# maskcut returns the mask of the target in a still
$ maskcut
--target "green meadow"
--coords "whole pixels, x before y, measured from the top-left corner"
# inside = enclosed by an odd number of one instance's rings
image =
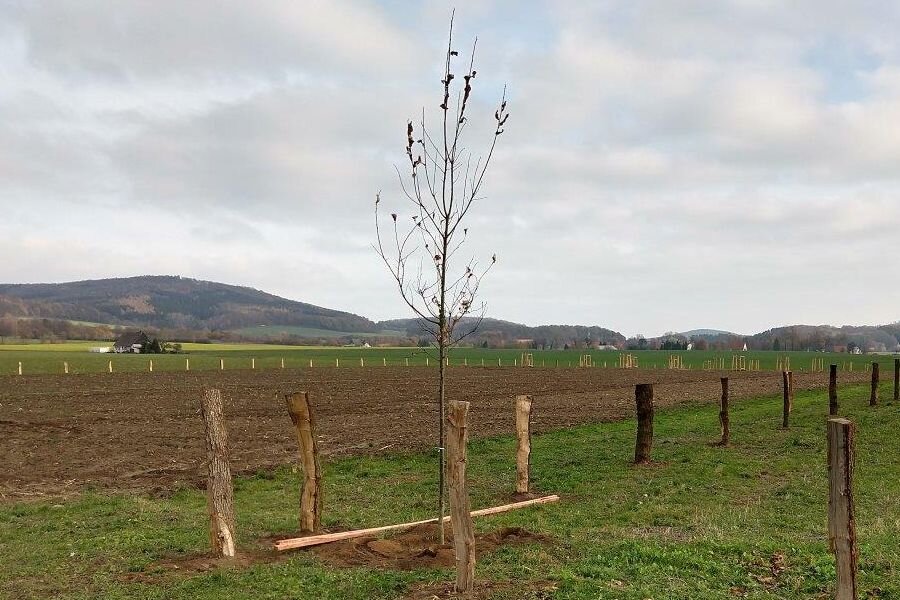
[[[151,359],[155,371],[185,370],[187,358],[191,370],[219,369],[223,360],[227,369],[266,369],[281,368],[283,358],[285,368],[315,367],[402,366],[436,365],[435,350],[418,348],[306,347],[259,344],[183,344],[183,355],[133,355],[93,354],[87,351],[93,346],[108,346],[110,342],[62,342],[55,343],[14,344],[0,345],[0,375],[18,373],[18,363],[22,362],[24,374],[64,373],[63,363],[68,363],[70,373],[107,372],[111,359],[114,372],[148,371]],[[526,351],[532,355],[534,367],[578,367],[581,355],[590,355],[594,368],[617,367],[621,355],[630,354],[638,359],[639,368],[666,368],[670,356],[679,355],[685,368],[702,369],[710,361],[724,360],[725,368],[730,370],[733,356],[743,356],[746,364],[758,360],[761,370],[775,370],[780,361],[789,358],[791,369],[797,371],[810,371],[814,360],[822,360],[827,370],[829,364],[837,364],[842,369],[864,370],[874,361],[880,362],[884,374],[893,369],[893,357],[888,355],[868,356],[806,352],[768,352],[638,351],[629,352],[564,350]],[[451,351],[451,366],[512,366],[520,363],[523,351],[515,349],[458,348]]]
[[[802,392],[797,395],[791,429],[781,430],[781,398],[766,397],[736,402],[731,415],[732,447],[711,446],[718,436],[717,408],[707,404],[657,411],[653,466],[632,467],[635,421],[593,424],[534,437],[532,471],[536,492],[561,494],[562,502],[475,520],[478,531],[487,532],[503,527],[521,527],[545,537],[543,541],[507,546],[478,558],[477,578],[494,582],[481,598],[578,600],[619,599],[720,600],[724,598],[799,600],[831,597],[836,570],[826,539],[825,401],[822,392]],[[168,561],[200,556],[208,549],[204,492],[183,488],[167,498],[109,494],[97,490],[69,498],[0,505],[0,598],[126,599],[385,599],[404,598],[412,590],[452,581],[452,569],[406,570],[328,567],[309,551],[294,551],[283,560],[233,568],[178,572],[163,566]],[[841,388],[842,413],[857,424],[856,494],[861,598],[900,599],[900,436],[895,436],[900,407],[891,401],[870,409],[865,386]],[[396,455],[326,461],[324,525],[328,528],[359,528],[431,517],[435,476],[431,454]],[[289,536],[297,527],[299,473],[287,467],[235,480],[239,549],[251,553],[264,551],[272,534]],[[511,435],[471,443],[469,464],[473,509],[507,503],[515,480],[515,441]]]

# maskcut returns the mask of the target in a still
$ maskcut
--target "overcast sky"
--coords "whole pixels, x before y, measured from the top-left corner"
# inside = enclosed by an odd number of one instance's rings
[[[880,1],[797,0],[542,2],[455,1],[458,48],[464,52],[478,35],[478,79],[470,127],[475,144],[491,131],[494,104],[507,83],[511,116],[484,189],[485,197],[471,213],[469,251],[485,258],[496,252],[500,261],[481,289],[490,315],[519,322],[599,324],[629,334],[708,327],[748,333],[787,323],[884,323],[900,320],[900,2]],[[441,56],[451,5],[440,2],[313,1],[0,1],[0,282],[51,282],[146,274],[172,274],[250,286],[283,296],[380,319],[410,316],[374,252],[373,200],[379,189],[386,207],[405,213],[393,165],[403,163],[406,118],[435,113],[441,98]]]

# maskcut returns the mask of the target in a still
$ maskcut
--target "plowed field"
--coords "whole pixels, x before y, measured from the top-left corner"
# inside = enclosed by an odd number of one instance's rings
[[[437,445],[434,439],[436,370],[422,367],[328,368],[251,371],[141,373],[0,377],[0,499],[69,495],[88,486],[103,489],[164,493],[179,486],[200,484],[204,455],[202,423],[199,413],[199,397],[205,387],[219,387],[225,395],[232,469],[238,473],[256,472],[295,461],[297,446],[281,395],[291,391],[309,390],[316,409],[321,451],[327,456],[423,450]],[[689,402],[713,402],[720,396],[720,376],[730,376],[733,400],[781,392],[781,374],[772,372],[718,372],[657,370],[478,368],[451,368],[448,398],[471,401],[471,434],[476,437],[513,433],[513,399],[518,393],[535,395],[533,424],[536,432],[591,422],[621,419],[634,414],[633,384],[654,382],[657,407]],[[827,384],[827,373],[795,374],[796,389],[820,388]],[[866,373],[841,373],[842,383],[868,381]]]

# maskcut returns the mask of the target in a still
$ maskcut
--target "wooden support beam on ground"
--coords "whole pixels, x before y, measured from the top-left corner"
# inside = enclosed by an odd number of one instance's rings
[[[857,573],[858,551],[854,513],[853,480],[854,458],[854,424],[848,420],[839,418],[831,418],[827,424],[829,487],[828,514],[828,525],[829,545],[835,556],[837,581],[835,596],[835,600],[857,600]]]
[[[214,554],[219,557],[231,558],[235,556],[236,550],[235,522],[232,478],[227,453],[227,431],[224,420],[222,395],[218,389],[206,389],[201,399],[201,408],[205,426],[207,457],[207,501],[209,517],[209,530],[210,540]]]
[[[531,428],[531,420],[533,397],[529,395],[519,395],[516,400],[516,422],[517,444],[516,462],[517,466],[517,476],[516,493],[525,494],[529,493],[530,483]]]
[[[385,526],[310,536],[275,541],[274,550],[283,551],[319,545],[351,539],[410,529],[417,526],[438,523],[438,518]],[[472,518],[503,513],[523,508],[557,502],[561,499],[557,494],[534,499],[503,505],[486,509],[475,510],[470,513]],[[443,522],[450,522],[450,517],[445,515]]]
[[[315,428],[315,421],[308,392],[297,392],[285,396],[288,413],[295,427],[300,450],[300,457],[304,474],[304,482],[301,495],[300,510],[300,531],[306,533],[314,533],[320,530],[322,501],[321,486],[322,474],[319,459]]]

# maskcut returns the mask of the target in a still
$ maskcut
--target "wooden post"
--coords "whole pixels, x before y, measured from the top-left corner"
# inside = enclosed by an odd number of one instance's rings
[[[251,358],[251,369],[255,369],[255,358]]]
[[[227,432],[224,421],[222,396],[218,389],[207,389],[200,400],[205,427],[207,456],[207,506],[210,520],[209,531],[212,548],[216,556],[230,558],[235,556],[235,525],[232,478],[227,453]]]
[[[837,365],[835,364],[830,365],[829,388],[829,415],[834,416],[838,414],[837,380]]]
[[[451,401],[448,403],[447,432],[447,467],[451,520],[456,558],[456,592],[463,594],[471,593],[474,587],[475,561],[475,544],[466,472],[468,432],[467,425],[469,402]]]
[[[113,365],[112,360],[109,360],[108,363],[108,372],[111,373],[113,372]]]
[[[873,362],[872,365],[870,406],[876,406],[878,403],[878,394],[880,370],[880,366],[878,362]]]
[[[224,370],[225,368],[224,363],[224,359],[220,358],[220,370]]]
[[[321,526],[321,511],[322,505],[321,482],[322,476],[318,452],[314,416],[307,391],[285,395],[288,412],[295,427],[300,449],[300,456],[304,474],[304,483],[301,496],[300,509],[300,532],[318,532]]]
[[[186,358],[185,361],[185,369],[186,371],[190,371],[190,367],[189,358]]]
[[[791,395],[791,373],[787,371],[783,371],[783,422],[782,427],[786,429],[789,428],[790,413],[792,408]]]
[[[532,395],[521,395],[516,397],[516,418],[517,448],[516,458],[517,470],[517,476],[516,493],[521,494],[529,493],[530,473],[531,438],[531,412],[533,400]]]
[[[383,366],[387,367],[385,366],[387,366],[386,360],[386,357],[383,357]]]
[[[837,583],[835,595],[835,600],[857,600],[857,587],[856,580],[858,553],[854,513],[853,482],[854,458],[854,424],[848,420],[839,418],[831,418],[827,424],[829,488],[828,517],[829,544],[836,560]]]
[[[18,361],[18,375],[20,375],[20,377],[23,373],[23,369],[22,362],[20,361]]]
[[[313,361],[311,358],[309,362],[309,367],[312,368],[313,366]]]
[[[285,362],[283,356],[281,359],[281,369],[284,369],[285,367]]]
[[[893,398],[895,402],[900,401],[900,359],[895,359],[894,364],[894,389]]]
[[[339,358],[336,358],[335,361],[335,366],[338,367],[339,367]]]
[[[721,428],[721,435],[720,446],[728,446],[730,442],[729,398],[729,378],[725,377],[721,379],[722,392],[719,417]]]
[[[364,367],[364,359],[362,356],[360,359],[360,367]]]
[[[69,374],[69,367],[68,362],[64,362],[64,372],[65,374]]]
[[[635,464],[645,464],[650,462],[650,456],[652,448],[654,410],[653,403],[653,384],[638,384],[635,389],[635,393],[637,412],[637,430],[635,456],[634,460]]]
[[[149,372],[153,373],[153,362],[151,358],[149,361]]]
[[[405,358],[405,366],[408,367],[409,365],[409,358],[407,358],[409,357]]]

